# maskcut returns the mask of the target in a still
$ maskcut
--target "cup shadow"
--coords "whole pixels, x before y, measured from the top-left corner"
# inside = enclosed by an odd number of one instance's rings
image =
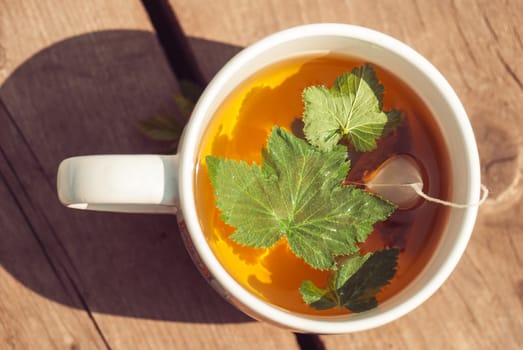
[[[157,114],[178,114],[174,98],[178,86],[154,34],[146,31],[115,30],[89,33],[59,42],[34,55],[15,70],[0,88],[0,99],[16,131],[11,137],[1,141],[8,144],[22,138],[25,146],[16,150],[25,156],[11,158],[17,180],[23,185],[25,194],[31,199],[32,209],[23,214],[30,222],[33,214],[42,218],[33,220],[33,236],[0,230],[0,241],[5,242],[0,259],[1,266],[26,287],[45,297],[62,304],[81,309],[84,303],[91,312],[161,320],[188,322],[235,323],[252,321],[216,294],[200,275],[186,252],[174,217],[165,215],[132,215],[76,211],[62,207],[56,197],[56,171],[61,160],[74,155],[93,154],[159,153],[164,146],[147,140],[136,130],[135,121]],[[24,253],[24,247],[34,245],[35,236],[43,252],[59,268],[53,268],[57,277],[33,271],[32,256]],[[232,46],[198,39],[191,39],[219,60],[215,62],[224,62],[240,49]],[[64,287],[64,281],[69,281],[74,287]]]

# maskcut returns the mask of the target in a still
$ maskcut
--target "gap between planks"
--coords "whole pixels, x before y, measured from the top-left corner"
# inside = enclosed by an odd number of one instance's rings
[[[148,14],[157,36],[175,77],[179,80],[188,80],[198,84],[201,88],[205,87],[208,82],[199,68],[193,52],[173,9],[167,0],[142,0],[145,9]],[[319,335],[313,334],[305,334],[295,333],[297,343],[301,349],[314,350],[325,350],[325,347]]]
[[[67,285],[71,287],[75,297],[87,314],[87,315],[105,347],[110,350],[111,348],[101,329],[97,323],[87,303],[74,279],[59,259],[57,262],[53,261],[45,244],[37,232],[35,226],[31,217],[35,217],[35,213],[27,212],[32,210],[31,206],[25,205],[21,201],[30,202],[30,197],[17,175],[17,171],[11,163],[8,156],[0,143],[0,157],[6,167],[3,172],[0,167],[0,178],[5,184],[14,202],[21,214],[44,257],[65,293],[70,295],[70,291]],[[6,116],[8,120],[6,122],[14,128],[23,145],[28,151],[29,156],[35,160],[35,163],[39,165],[33,151],[29,146],[23,134],[9,112],[1,98],[0,99],[0,113]],[[52,232],[52,236],[56,239],[56,234],[44,215],[37,214],[39,217],[35,220],[43,220],[45,224]],[[60,249],[70,263],[71,259],[58,239],[57,241]],[[42,168],[40,165],[38,171],[46,178]],[[19,191],[14,189],[19,187]],[[74,267],[74,264],[69,265]]]

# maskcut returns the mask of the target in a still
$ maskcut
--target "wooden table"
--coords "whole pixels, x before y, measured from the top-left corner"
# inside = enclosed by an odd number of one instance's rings
[[[255,0],[122,0],[104,1],[0,0],[0,349],[8,349],[396,349],[515,349],[523,345],[523,29],[523,1],[457,0],[453,1],[393,0],[371,1]],[[196,271],[184,249],[172,216],[119,215],[63,209],[55,197],[55,178],[58,161],[72,155],[103,153],[155,153],[164,147],[141,136],[135,126],[136,121],[157,114],[180,114],[172,97],[179,93],[179,80],[189,78],[204,85],[235,52],[267,34],[286,27],[313,22],[337,22],[357,24],[380,30],[409,44],[433,62],[454,87],[467,109],[479,144],[484,182],[492,194],[481,210],[472,240],[458,267],[446,284],[425,304],[400,320],[372,331],[335,336],[297,335],[248,318],[217,296]]]

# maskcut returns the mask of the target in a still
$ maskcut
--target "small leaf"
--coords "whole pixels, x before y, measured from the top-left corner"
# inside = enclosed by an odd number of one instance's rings
[[[376,148],[376,140],[384,135],[401,123],[402,117],[398,111],[382,112],[383,86],[379,83],[374,70],[370,65],[364,65],[338,77],[331,89],[321,86],[307,87],[302,94],[305,109],[303,114],[305,136],[310,143],[326,151],[332,149],[336,144],[345,139],[355,146],[356,151],[370,151]]]
[[[181,95],[177,95],[179,96],[175,96],[175,102],[182,116],[188,120],[193,110],[195,105],[193,101],[192,101],[186,97]]]
[[[317,287],[313,282],[307,280],[302,283],[300,287],[300,292],[303,299],[306,303],[314,307],[315,309],[320,310],[330,309],[339,305],[339,302],[336,297],[335,293],[328,292],[323,289]]]
[[[175,118],[171,116],[162,115],[158,115],[150,118],[138,121],[138,129],[146,136],[151,139],[159,141],[171,141],[172,143],[169,148],[168,153],[176,152],[179,139],[183,129],[183,125]],[[184,118],[189,119],[196,102],[201,94],[202,88],[195,83],[189,80],[179,80],[181,94],[174,97],[175,102],[181,114]]]
[[[385,136],[391,132],[398,126],[402,123],[403,119],[403,116],[401,112],[395,109],[392,110],[387,112],[385,112],[387,116],[387,122],[384,127],[381,137]]]
[[[372,254],[368,253],[363,256],[356,256],[350,257],[345,259],[340,263],[336,272],[331,279],[330,285],[333,290],[337,290],[343,287],[343,286],[349,279],[352,276],[356,273],[369,258]]]
[[[376,295],[383,287],[387,285],[394,276],[396,272],[399,249],[394,248],[392,249],[386,249],[373,253],[357,271],[354,275],[352,275],[338,291],[340,298],[340,302],[348,309],[357,312],[365,311],[377,305]]]
[[[138,121],[138,128],[143,134],[151,139],[161,141],[178,141],[181,134],[183,128],[177,120],[172,117],[167,116],[163,115],[158,115],[150,118]]]
[[[303,300],[311,306],[317,309],[323,309],[324,306],[335,302],[335,306],[341,307],[342,306],[354,312],[360,312],[368,310],[376,306],[377,302],[376,296],[381,290],[385,286],[390,283],[396,272],[399,250],[395,248],[391,249],[386,249],[373,253],[369,253],[364,256],[354,256],[349,258],[342,262],[340,268],[333,273],[326,289],[317,288],[311,281],[304,281],[300,289]]]
[[[179,81],[180,88],[182,95],[183,96],[194,104],[198,101],[199,98],[203,91],[203,88],[199,85],[191,80],[184,79]]]

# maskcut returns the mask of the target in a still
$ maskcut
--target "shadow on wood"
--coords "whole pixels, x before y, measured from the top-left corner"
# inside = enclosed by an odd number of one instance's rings
[[[144,139],[134,125],[136,121],[157,114],[178,114],[173,98],[179,89],[153,33],[137,31],[116,30],[90,33],[60,42],[36,54],[19,67],[0,88],[0,184],[9,190],[0,192],[2,209],[7,206],[15,215],[0,217],[0,260],[1,266],[26,287],[49,299],[94,313],[102,313],[133,317],[188,322],[236,323],[251,320],[219,297],[197,272],[183,246],[174,216],[114,214],[76,211],[62,207],[56,198],[55,179],[57,166],[62,159],[73,155],[115,153],[157,153],[164,147]],[[207,42],[210,52],[230,52],[238,50],[221,44]]]

